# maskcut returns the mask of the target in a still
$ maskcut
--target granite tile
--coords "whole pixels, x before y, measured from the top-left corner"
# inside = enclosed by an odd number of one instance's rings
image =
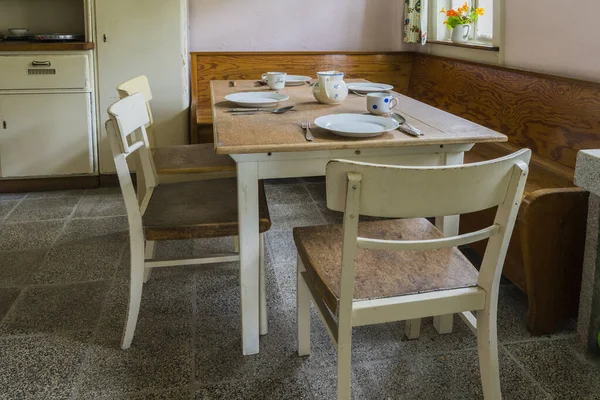
[[[241,313],[240,278],[239,263],[231,263],[229,267],[199,271],[196,273],[197,281],[197,314],[202,317],[211,316],[217,316],[238,315]],[[285,308],[280,295],[274,271],[269,268],[265,269],[267,297],[267,304],[269,311],[278,309]]]
[[[268,400],[312,399],[310,389],[306,381],[300,373],[298,376],[286,378],[271,378],[248,381],[243,381],[205,386],[195,392],[194,400]]]
[[[362,389],[361,398],[365,400],[386,399],[392,400],[399,399],[479,399],[483,398],[480,378],[477,351],[468,351],[437,356],[399,359],[389,360],[354,366],[353,370],[357,383]],[[500,362],[501,388],[504,399],[544,399],[549,397],[535,383],[524,376],[524,371],[511,360],[506,353],[500,353]]]
[[[377,325],[354,327],[352,333],[352,362],[355,363],[384,359],[392,357],[400,357],[405,354],[401,351],[401,343],[390,328],[392,324],[377,324]],[[311,311],[311,352],[309,356],[302,357],[304,370],[311,370],[327,368],[335,366],[337,361],[337,353],[336,348],[327,331],[324,324],[318,315],[314,306]],[[292,322],[294,334],[297,331],[295,308],[292,312]],[[294,346],[296,346],[296,340],[294,340]]]
[[[75,197],[61,197],[57,198],[24,199],[7,218],[5,222],[20,222],[37,221],[59,219],[64,219],[68,217],[72,214],[75,207],[80,200]]]
[[[110,398],[142,392],[152,392],[182,387],[189,384],[192,376],[192,330],[189,317],[185,319],[162,315],[149,316],[140,316],[131,349],[121,350],[120,343],[122,336],[123,324],[115,325],[101,325],[91,345],[87,367],[82,371],[78,391],[78,399],[95,399],[106,397]]]
[[[269,206],[285,204],[300,204],[311,203],[312,199],[304,184],[293,184],[287,185],[266,185],[265,190],[266,196]]]
[[[312,203],[308,204],[303,204],[275,205],[269,206],[272,224],[272,230],[289,230],[295,227],[304,226],[322,225],[326,223],[318,209],[316,204]]]
[[[32,277],[35,272],[41,265],[47,250],[44,249],[40,250],[27,250],[4,252],[0,252],[0,287],[16,287],[25,285],[30,282]]]
[[[75,218],[96,217],[117,216],[126,215],[126,210],[122,195],[119,188],[102,188],[100,189],[96,189],[88,190],[83,197],[78,205],[74,215]]]
[[[95,239],[89,239],[85,241],[70,243],[61,243],[52,248],[42,264],[33,277],[33,284],[50,284],[78,282],[111,279],[116,271],[125,243],[111,240]]]
[[[297,249],[294,242],[292,230],[269,230],[266,235],[266,241],[271,253],[273,261],[276,265],[289,264],[296,264],[297,254]]]
[[[304,182],[311,183],[323,183],[327,180],[326,179],[324,175],[319,175],[321,176],[303,177],[300,179]]]
[[[536,338],[530,334],[526,327],[528,304],[527,295],[518,288],[514,284],[500,285],[498,308],[498,337],[500,342],[505,343]],[[573,334],[576,330],[576,323],[567,321],[559,329],[556,333],[545,337],[555,337]]]
[[[192,317],[194,292],[196,288],[194,274],[164,275],[153,274],[150,280],[143,287],[139,318],[153,318],[158,317],[188,319]],[[123,329],[128,307],[130,286],[126,280],[116,279],[108,293],[107,300],[99,323],[100,329],[118,331]]]
[[[0,193],[0,201],[15,200],[20,200],[26,197],[27,195],[27,193]]]
[[[305,372],[315,400],[327,400],[336,399],[337,395],[337,371],[335,367],[330,368]],[[362,391],[362,387],[357,384],[357,379],[352,372],[351,385],[351,400],[360,400],[365,397]]]
[[[67,399],[71,397],[71,393],[76,382],[79,370],[84,360],[89,334],[85,333],[75,333],[77,334],[46,336],[37,336],[10,338],[0,338],[0,393],[0,399],[34,399],[38,400],[55,399]]]
[[[94,329],[100,315],[101,310],[108,288],[108,281],[101,281],[97,282],[82,283],[60,286],[49,286],[27,287],[18,299],[12,310],[5,318],[0,325],[0,334],[27,334]]]
[[[277,178],[275,179],[267,179],[263,180],[264,184],[267,185],[281,185],[298,184],[302,182],[301,178]]]
[[[241,318],[237,316],[212,317],[198,319],[196,326],[196,379],[200,384],[217,383],[234,380],[247,380],[271,377],[286,377],[297,376],[301,367],[302,359],[296,355],[292,329],[289,323],[289,319],[292,312],[288,310],[272,311],[269,315],[269,334],[260,337],[260,353],[255,355],[247,356],[242,355],[241,340]]]
[[[9,310],[20,293],[22,289],[18,288],[0,288],[0,322]]]
[[[397,356],[408,355],[436,355],[443,354],[450,351],[456,351],[470,349],[475,349],[477,345],[476,337],[459,317],[454,315],[453,333],[440,335],[435,329],[433,325],[433,318],[430,317],[422,319],[421,332],[419,339],[408,340],[405,335],[405,321],[390,323],[389,326],[400,346]]]
[[[88,219],[72,219],[67,222],[64,231],[57,241],[57,244],[64,244],[89,243],[90,239],[112,241],[120,243],[128,243],[128,227],[127,218],[122,216],[112,217]]]
[[[325,182],[321,182],[323,183],[308,183],[307,182],[306,187],[312,198],[314,202],[323,203],[327,202],[326,201],[326,186]]]
[[[2,222],[15,208],[19,203],[21,201],[17,200],[10,200],[6,201],[0,201],[0,222]]]
[[[505,345],[507,351],[513,355],[543,388],[559,399],[600,399],[600,362],[585,359],[581,354],[576,351],[576,342],[574,338],[555,340],[543,340]]]
[[[2,226],[2,233],[0,236],[0,251],[8,251],[31,250],[48,249],[52,244],[60,232],[64,224],[64,221],[44,221],[40,222],[35,222],[4,224]]]
[[[191,258],[200,257],[211,254],[230,252],[234,251],[234,237],[220,237],[218,238],[195,239],[187,240],[181,240],[161,241],[157,242],[156,253],[156,258]]]
[[[53,198],[66,197],[81,198],[84,194],[86,190],[56,190],[54,191],[32,192],[27,195],[27,199],[48,199]]]
[[[120,397],[120,399],[125,400],[190,400],[191,396],[191,389],[182,388],[180,389],[168,390],[164,391],[149,393],[140,393],[129,395],[124,397]]]

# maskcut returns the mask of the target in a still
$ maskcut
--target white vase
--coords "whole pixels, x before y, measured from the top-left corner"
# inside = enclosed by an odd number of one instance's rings
[[[457,25],[452,31],[451,37],[451,41],[457,43],[463,43],[468,41],[469,37],[470,29],[470,25],[466,24],[461,24],[463,25]]]

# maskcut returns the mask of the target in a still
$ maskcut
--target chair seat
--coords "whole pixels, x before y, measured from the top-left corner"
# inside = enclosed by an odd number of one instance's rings
[[[239,234],[237,196],[237,182],[235,178],[207,180],[159,185],[155,188],[143,217],[143,225],[146,240],[168,240],[234,236]],[[270,229],[271,223],[263,185],[260,181],[259,186],[259,228],[261,233]]]
[[[391,297],[442,290],[477,286],[478,272],[457,248],[421,251],[388,251],[365,249],[357,249],[354,301]],[[340,287],[343,229],[342,225],[320,226],[295,228],[293,232],[297,249],[306,270],[307,283],[316,289],[332,312],[337,315]],[[359,227],[359,237],[393,240],[417,240],[441,238],[443,234],[427,220],[419,219],[386,220],[371,222],[360,222]]]
[[[192,145],[187,145],[160,147],[153,149],[154,160],[157,173],[162,174],[176,174],[199,173],[230,171],[236,171],[236,163],[227,155],[216,155],[212,144],[194,144]]]

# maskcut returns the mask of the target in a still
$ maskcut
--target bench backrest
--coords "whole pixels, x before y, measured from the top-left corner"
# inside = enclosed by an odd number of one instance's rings
[[[409,87],[409,95],[416,99],[508,135],[511,143],[532,149],[534,153],[574,169],[577,152],[582,149],[600,148],[600,84],[506,68],[485,65],[419,54],[415,56]]]
[[[362,78],[375,82],[384,82],[395,86],[395,91],[407,93],[412,63],[414,57],[412,53],[394,52],[384,53],[346,52],[230,52],[198,52],[191,53],[192,89],[192,124],[212,124],[212,117],[209,80],[260,80],[262,74],[269,71],[284,71],[290,74],[310,76],[316,78],[316,72],[335,69],[345,72],[347,78]]]

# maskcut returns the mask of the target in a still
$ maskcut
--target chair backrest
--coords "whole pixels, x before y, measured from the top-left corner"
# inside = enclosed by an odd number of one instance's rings
[[[453,166],[419,167],[392,166],[336,160],[329,162],[327,166],[327,205],[330,209],[344,212],[344,232],[342,262],[340,304],[341,310],[351,305],[353,296],[355,263],[357,248],[364,248],[399,251],[424,250],[453,247],[490,238],[479,274],[479,285],[487,290],[498,287],[509,240],[513,229],[525,184],[531,152],[528,148],[507,156],[494,160],[478,163]],[[394,218],[407,218],[456,215],[499,206],[493,226],[476,232],[439,239],[412,241],[397,241],[358,237],[358,223],[359,215]]]
[[[124,198],[131,227],[139,225],[141,229],[141,217],[144,213],[153,190],[157,185],[156,173],[152,159],[145,126],[150,121],[146,108],[146,102],[143,94],[137,93],[120,100],[115,103],[108,108],[109,119],[106,123],[106,127],[120,184]],[[133,155],[138,176],[138,193],[136,194],[127,162],[127,158]]]
[[[146,76],[142,75],[127,81],[117,86],[117,90],[120,98],[122,99],[128,96],[138,93],[142,93],[145,99],[149,120],[146,126],[146,131],[151,147],[154,148],[156,143],[153,128],[154,120],[150,105],[150,102],[153,98],[148,78]]]

